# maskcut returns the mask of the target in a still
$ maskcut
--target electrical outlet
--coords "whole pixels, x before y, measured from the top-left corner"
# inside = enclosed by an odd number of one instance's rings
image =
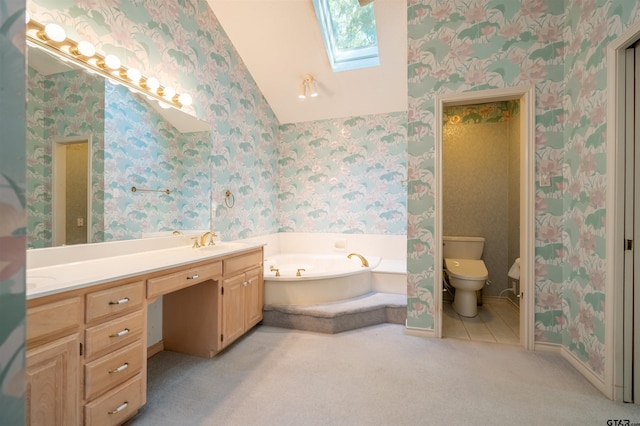
[[[83,227],[84,225],[84,219],[82,217],[78,217],[80,218],[77,218],[77,227]]]

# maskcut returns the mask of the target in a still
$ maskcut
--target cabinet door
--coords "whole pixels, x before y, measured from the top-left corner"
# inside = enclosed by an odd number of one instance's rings
[[[27,351],[26,361],[27,390],[26,400],[27,406],[27,425],[57,425],[66,426],[79,424],[79,378],[78,373],[80,368],[79,361],[79,335],[75,334],[54,341]]]
[[[222,341],[222,347],[226,346],[243,334],[245,329],[244,324],[245,318],[244,307],[245,273],[222,281],[222,332],[223,336]]]
[[[247,272],[245,278],[246,279],[245,284],[245,329],[248,330],[263,319],[263,289],[262,268],[256,268]]]

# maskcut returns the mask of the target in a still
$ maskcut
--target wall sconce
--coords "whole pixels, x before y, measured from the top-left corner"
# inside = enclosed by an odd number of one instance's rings
[[[67,37],[62,27],[54,23],[44,25],[31,19],[27,18],[26,31],[26,38],[29,45],[42,49],[57,56],[63,60],[71,62],[129,88],[133,93],[141,93],[159,102],[161,106],[171,106],[179,109],[192,103],[192,97],[186,93],[178,94],[171,86],[163,86],[155,77],[144,77],[138,69],[125,67],[116,55],[104,55],[97,53],[93,44],[87,41],[77,42]]]
[[[299,99],[305,99],[308,95],[311,97],[317,97],[318,95],[316,88],[314,78],[310,74],[306,74],[303,78],[303,80],[300,86],[299,93]]]

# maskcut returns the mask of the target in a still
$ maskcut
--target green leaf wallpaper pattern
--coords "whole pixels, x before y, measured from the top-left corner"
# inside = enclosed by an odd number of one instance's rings
[[[431,0],[413,0],[408,3],[408,78],[409,86],[408,137],[409,167],[408,242],[409,300],[408,325],[431,329],[436,308],[432,305],[434,284],[431,277],[435,199],[433,113],[434,95],[490,88],[536,85],[536,171],[549,175],[551,186],[536,187],[535,340],[565,345],[599,377],[604,375],[604,326],[604,314],[605,232],[606,152],[604,138],[606,127],[606,66],[603,55],[606,45],[632,24],[640,21],[640,3],[621,0],[594,2],[542,0],[532,1],[492,0],[484,7],[462,0],[442,2]],[[480,119],[480,114],[471,113],[466,116],[467,123]],[[553,295],[553,308],[549,304],[547,295]]]

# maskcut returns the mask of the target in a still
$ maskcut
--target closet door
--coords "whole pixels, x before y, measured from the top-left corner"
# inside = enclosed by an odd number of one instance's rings
[[[623,327],[624,339],[624,401],[640,404],[640,284],[634,271],[640,271],[640,257],[634,247],[634,241],[639,242],[640,226],[636,226],[640,221],[640,184],[637,184],[637,175],[640,170],[640,41],[627,50],[625,80],[627,97],[625,101],[625,143],[624,224],[624,323]]]

